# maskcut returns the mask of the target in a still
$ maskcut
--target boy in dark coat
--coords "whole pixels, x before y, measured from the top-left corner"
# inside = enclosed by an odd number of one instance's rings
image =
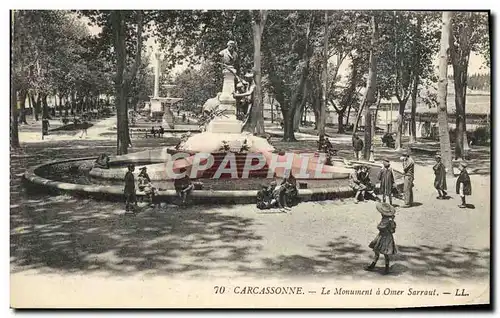
[[[378,175],[378,179],[380,182],[380,192],[382,195],[382,201],[386,203],[386,197],[388,197],[389,201],[389,202],[392,206],[392,193],[394,185],[394,176],[392,168],[390,168],[390,164],[389,160],[385,159],[383,163],[384,166],[380,171]]]
[[[461,199],[461,205],[458,206],[461,208],[465,208],[467,207],[466,203],[466,199],[465,196],[470,195],[472,191],[471,187],[471,183],[469,175],[466,169],[467,165],[464,161],[460,165],[460,170],[461,170],[460,174],[457,179],[456,186],[456,193],[460,195]]]
[[[130,211],[130,209],[134,210],[135,209],[131,206],[134,204],[136,208],[137,207],[137,203],[135,189],[135,179],[133,173],[136,167],[132,164],[128,166],[128,170],[125,176],[125,183],[124,192],[126,200],[126,212]]]
[[[362,149],[363,149],[364,145],[363,141],[361,140],[357,134],[354,134],[352,143],[353,149],[355,153],[356,160],[359,160],[359,156]]]
[[[180,204],[183,205],[187,204],[188,202],[189,197],[194,189],[194,185],[191,181],[186,168],[180,168],[180,173],[185,175],[181,178],[176,178],[174,181],[174,187],[176,191],[177,195],[180,200]]]
[[[436,163],[433,167],[434,173],[435,175],[434,186],[438,192],[438,196],[437,199],[444,199],[447,195],[447,191],[446,193],[447,188],[446,179],[446,170],[444,165],[441,160],[441,156],[440,155],[436,155]]]

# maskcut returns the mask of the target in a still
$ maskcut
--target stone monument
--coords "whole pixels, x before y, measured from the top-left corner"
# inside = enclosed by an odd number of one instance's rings
[[[236,70],[234,66],[237,59],[237,55],[234,41],[229,41],[226,48],[219,53],[223,67],[222,73],[224,77],[222,91],[218,96],[217,116],[208,123],[204,132],[195,135],[191,137],[182,145],[181,150],[200,152],[207,152],[211,153],[219,151],[224,143],[228,144],[232,151],[239,151],[245,142],[248,147],[250,152],[274,151],[274,147],[269,144],[266,139],[255,136],[247,132],[242,132],[242,122],[236,118],[236,101],[232,95],[235,90],[235,78]]]
[[[224,111],[222,115],[217,117],[208,124],[207,128],[207,132],[220,133],[241,133],[242,129],[242,122],[236,119],[236,101],[232,95],[234,91],[234,85],[236,70],[234,67],[238,56],[234,49],[235,49],[235,41],[228,41],[227,48],[218,53],[222,57],[223,71],[223,87],[219,99],[220,103],[218,107],[218,111]]]
[[[154,92],[153,96],[150,96],[150,114],[153,119],[161,118],[162,123],[166,125],[169,129],[174,129],[174,117],[172,112],[170,106],[182,100],[181,98],[174,98],[170,96],[171,90],[176,85],[164,85],[167,89],[167,97],[159,97],[160,77],[160,69],[161,57],[159,52],[155,52],[155,67],[154,88]]]

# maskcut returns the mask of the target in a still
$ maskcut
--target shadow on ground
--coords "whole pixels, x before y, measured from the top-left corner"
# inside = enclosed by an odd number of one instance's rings
[[[253,243],[261,239],[251,229],[255,220],[251,219],[214,213],[185,210],[162,210],[145,212],[136,216],[122,215],[123,207],[112,204],[95,204],[86,200],[78,200],[65,196],[58,196],[51,199],[31,200],[15,215],[11,216],[11,263],[18,268],[34,268],[73,271],[105,271],[111,274],[123,274],[141,272],[148,272],[152,274],[166,274],[201,270],[209,270],[214,266],[224,266],[248,261],[247,256],[253,249],[259,247]]]
[[[10,216],[11,236],[10,245],[12,272],[34,269],[40,272],[56,271],[89,273],[95,271],[102,271],[114,275],[129,275],[137,273],[157,275],[186,274],[190,276],[213,276],[224,272],[237,275],[280,276],[322,276],[342,278],[379,277],[378,273],[364,272],[363,267],[371,261],[373,255],[369,248],[352,242],[347,236],[338,236],[323,246],[310,246],[307,255],[294,254],[265,257],[261,254],[265,240],[256,233],[260,216],[246,217],[231,215],[213,207],[205,207],[204,211],[189,209],[179,211],[172,209],[144,212],[135,217],[123,215],[123,204],[102,202],[63,196],[26,195],[21,185],[21,176],[27,167],[49,160],[97,155],[103,152],[112,153],[115,146],[112,141],[78,141],[60,142],[32,144],[11,156],[11,203]],[[400,246],[400,254],[394,257],[391,275],[413,277],[417,279],[454,278],[472,279],[489,277],[489,249],[476,250],[454,246],[436,247],[421,245],[417,246]],[[158,146],[151,141],[134,143],[134,152]],[[383,266],[381,259],[379,269]]]
[[[380,258],[375,272],[365,272],[363,268],[373,260],[373,253],[369,248],[351,242],[347,236],[340,236],[323,247],[310,246],[315,252],[315,256],[290,255],[263,259],[263,266],[259,268],[244,266],[239,269],[251,273],[281,276],[311,276],[349,278],[353,279],[379,276],[382,272],[384,264],[383,256]],[[399,254],[391,256],[391,272],[388,276],[408,276],[418,278],[440,279],[444,278],[461,279],[487,278],[489,274],[490,260],[490,253],[489,249],[476,250],[449,245],[443,248],[422,245],[420,246],[399,246]]]

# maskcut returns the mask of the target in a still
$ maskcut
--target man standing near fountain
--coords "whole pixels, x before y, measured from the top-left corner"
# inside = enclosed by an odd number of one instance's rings
[[[125,182],[124,193],[126,201],[126,212],[129,212],[132,208],[132,212],[135,213],[135,209],[137,206],[136,194],[135,189],[135,179],[133,173],[135,169],[135,167],[132,163],[128,166],[128,170],[125,176]]]
[[[410,150],[408,149],[402,156],[404,175],[404,197],[405,205],[401,207],[407,208],[412,206],[413,202],[413,193],[414,171],[414,162],[410,155]]]

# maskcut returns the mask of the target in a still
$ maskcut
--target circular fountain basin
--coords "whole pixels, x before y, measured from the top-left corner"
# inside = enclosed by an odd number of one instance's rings
[[[124,200],[123,189],[124,167],[119,165],[118,161],[114,161],[114,167],[109,169],[100,169],[112,171],[116,178],[97,178],[90,175],[95,157],[88,158],[70,159],[50,162],[29,168],[24,175],[25,186],[30,189],[52,193],[62,193],[108,200]],[[249,179],[197,179],[193,181],[202,185],[202,189],[194,191],[192,197],[193,204],[201,204],[218,203],[222,204],[255,203],[256,194],[263,184],[267,184],[274,179],[264,178],[251,178]],[[333,179],[331,180],[298,180],[299,184],[308,188],[299,188],[299,196],[302,201],[317,201],[351,197],[354,196],[354,192],[348,185],[348,179]],[[152,182],[159,190],[159,200],[166,202],[172,201],[176,196],[172,180],[160,180]],[[382,164],[363,162],[361,163],[371,166],[370,175],[372,182],[376,181],[376,176]],[[402,174],[395,170],[396,184],[398,188],[402,189]],[[137,195],[141,198],[145,194],[138,191]]]

